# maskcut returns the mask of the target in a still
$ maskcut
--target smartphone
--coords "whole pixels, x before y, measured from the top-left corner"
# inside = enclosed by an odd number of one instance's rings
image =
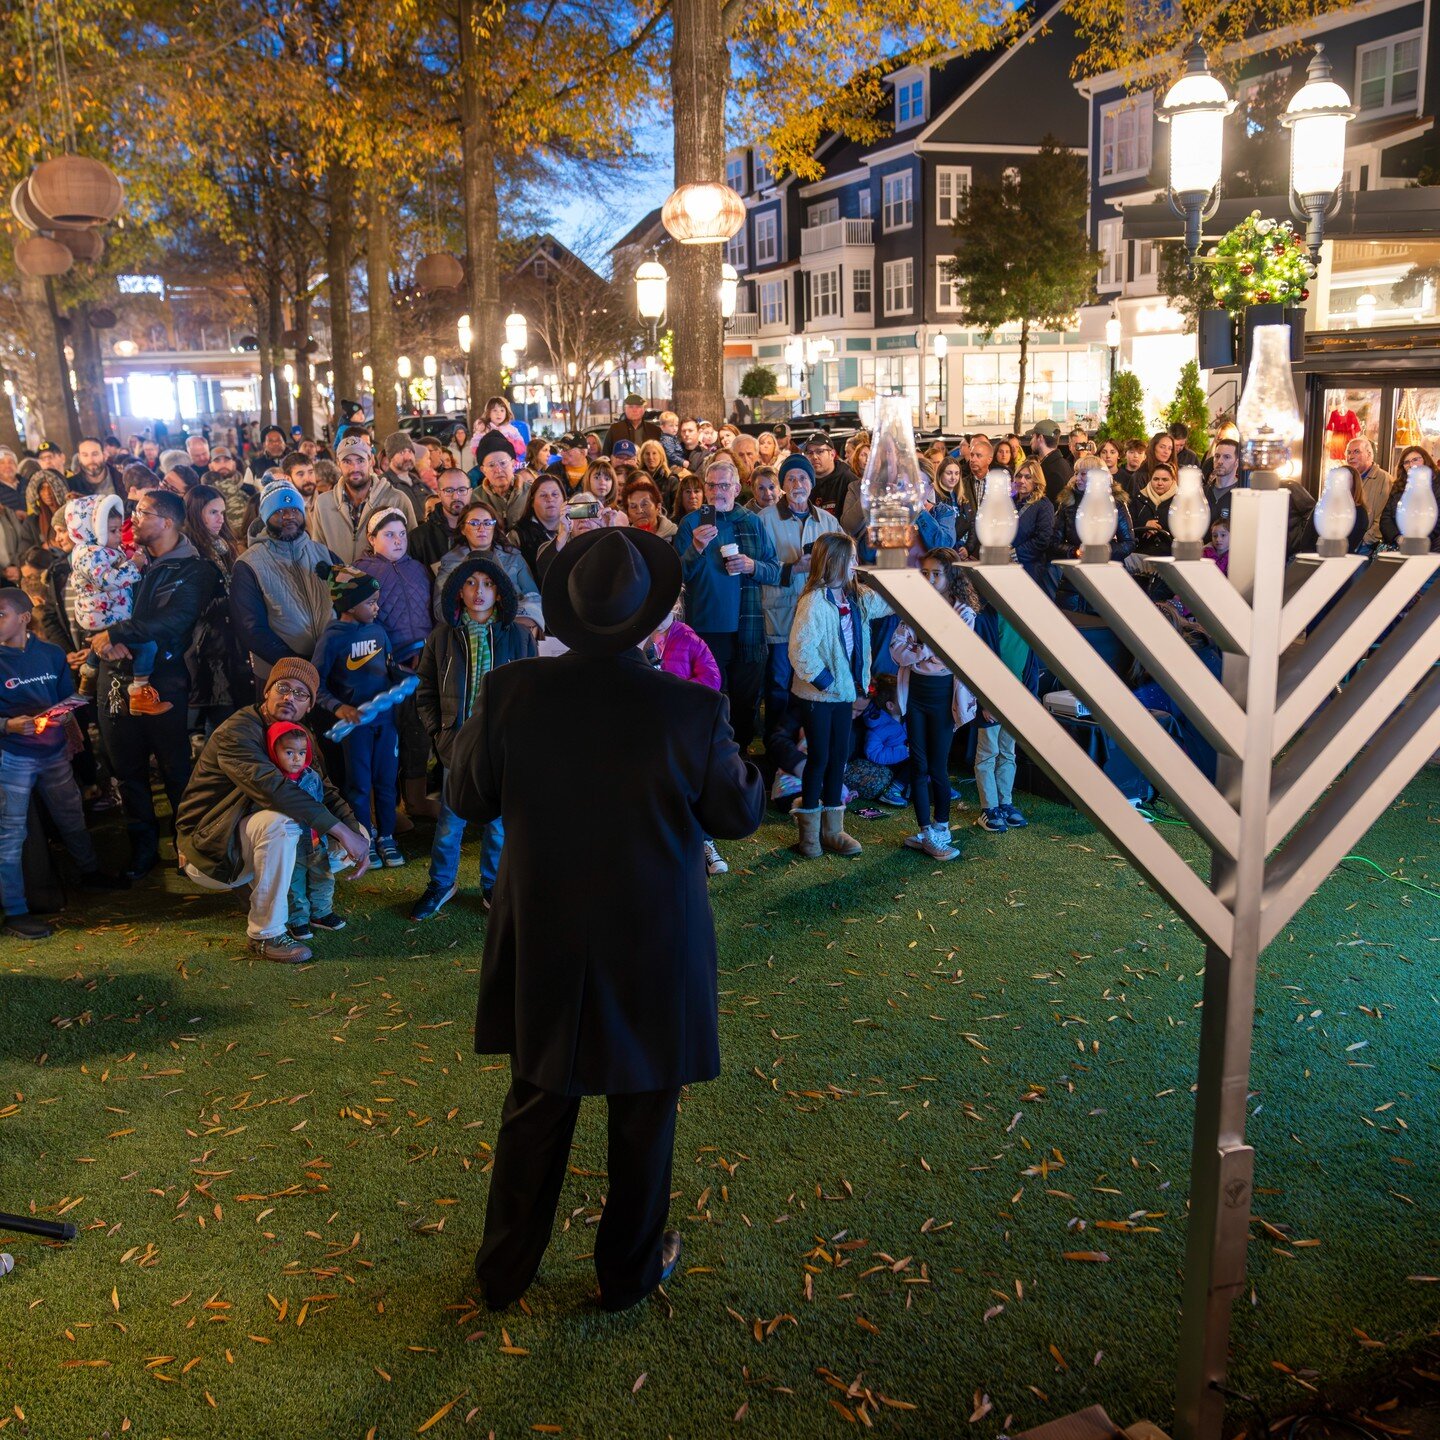
[[[714,506],[708,503],[701,506],[698,512],[699,518],[700,525],[714,525],[716,521],[716,510]]]
[[[597,518],[601,508],[599,500],[591,500],[573,501],[568,504],[566,510],[567,517],[571,520],[587,520]]]

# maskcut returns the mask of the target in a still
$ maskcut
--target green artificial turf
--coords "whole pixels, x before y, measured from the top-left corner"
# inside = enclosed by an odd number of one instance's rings
[[[66,1213],[83,1234],[63,1249],[0,1234],[17,1267],[0,1285],[0,1424],[36,1437],[386,1437],[444,1435],[632,1437],[878,1433],[930,1437],[1015,1431],[1098,1401],[1119,1421],[1171,1421],[1202,948],[1075,811],[1036,800],[1029,830],[996,837],[965,829],[963,862],[939,867],[898,848],[908,814],[852,822],[863,857],[794,863],[782,823],[726,850],[732,873],[712,883],[721,939],[723,1078],[687,1094],[679,1122],[672,1211],[686,1250],[665,1298],[615,1318],[595,1310],[589,1254],[604,1189],[603,1101],[585,1103],[552,1246],[524,1313],[476,1310],[472,1274],[506,1069],[469,1048],[484,920],[471,890],[423,928],[403,918],[424,880],[420,861],[339,889],[352,926],[315,942],[317,964],[300,972],[246,958],[239,901],[153,884],[77,917],[49,943],[4,942],[0,969],[0,1209]],[[1439,897],[1348,863],[1261,959],[1250,1123],[1259,1191],[1246,1297],[1235,1309],[1233,1382],[1277,1416],[1389,1364],[1438,1324],[1440,1266],[1436,1124],[1440,1108]],[[1440,780],[1428,770],[1359,847],[1382,867],[1425,885],[1433,872]],[[1198,865],[1194,836],[1162,828]]]

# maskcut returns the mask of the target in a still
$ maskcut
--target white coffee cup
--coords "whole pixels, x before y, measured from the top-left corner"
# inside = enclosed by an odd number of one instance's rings
[[[722,545],[720,548],[720,555],[726,560],[737,557],[740,553],[739,543],[731,542]]]

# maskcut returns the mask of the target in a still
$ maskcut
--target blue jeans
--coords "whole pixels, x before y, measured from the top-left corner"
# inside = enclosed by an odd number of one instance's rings
[[[302,834],[289,888],[287,920],[291,927],[306,923],[314,918],[328,916],[334,912],[335,877],[331,868],[329,846],[324,835],[313,844]]]
[[[9,749],[0,752],[0,898],[6,915],[27,915],[22,858],[32,791],[38,786],[44,803],[70,852],[83,874],[98,870],[98,861],[84,818],[82,798],[63,744],[56,752],[30,755]]]
[[[442,799],[432,844],[430,882],[447,889],[458,882],[461,848],[466,822],[453,812]],[[481,826],[480,878],[482,890],[491,891],[495,885],[504,837],[503,822],[497,819]]]
[[[376,837],[393,837],[395,827],[398,772],[398,733],[392,710],[366,725],[359,725],[341,741],[346,767],[346,798],[359,820]],[[374,822],[371,827],[372,793]]]
[[[1011,804],[1013,797],[1013,786],[1016,769],[1016,740],[1012,733],[997,724],[978,726],[974,769],[981,809],[988,810]]]
[[[769,749],[769,736],[780,730],[793,703],[790,685],[794,673],[788,654],[788,642],[782,641],[767,643],[767,655],[765,671],[765,732]]]

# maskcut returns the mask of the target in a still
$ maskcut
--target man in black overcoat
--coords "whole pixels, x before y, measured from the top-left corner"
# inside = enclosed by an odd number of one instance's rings
[[[716,947],[703,848],[704,837],[739,839],[754,833],[764,813],[764,783],[736,746],[724,694],[655,670],[637,648],[673,606],[681,586],[675,549],[652,534],[615,528],[593,531],[566,544],[549,567],[542,596],[548,630],[570,648],[564,656],[517,661],[486,673],[474,713],[456,736],[446,801],[466,821],[504,820],[505,840],[484,949],[476,1030],[476,1051],[511,1056],[512,1083],[504,1104],[476,1273],[491,1309],[502,1309],[526,1292],[547,1247],[582,1095],[608,1097],[608,1198],[593,1253],[604,1309],[620,1310],[638,1303],[672,1272],[680,1252],[679,1232],[665,1229],[679,1088],[719,1074]],[[583,718],[585,731],[617,738],[611,755],[576,757],[575,723]]]

